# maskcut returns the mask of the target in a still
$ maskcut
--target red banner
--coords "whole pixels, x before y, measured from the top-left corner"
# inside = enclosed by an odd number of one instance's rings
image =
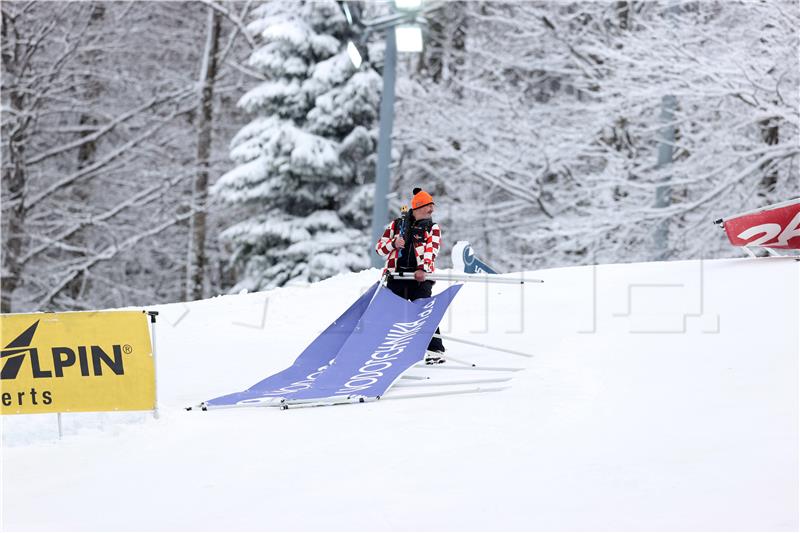
[[[729,218],[723,220],[723,226],[731,243],[735,246],[758,246],[782,249],[800,249],[800,198],[790,201],[765,207],[761,209]]]

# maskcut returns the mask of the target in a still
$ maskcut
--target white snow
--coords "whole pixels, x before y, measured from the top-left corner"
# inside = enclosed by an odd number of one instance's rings
[[[294,242],[298,242],[308,240],[311,235],[305,226],[303,219],[286,217],[283,219],[275,218],[258,217],[237,224],[229,228],[223,232],[223,236],[236,236],[249,241],[254,244],[258,244],[262,240],[264,235],[269,235],[274,236]]]
[[[267,40],[284,40],[290,43],[297,48],[308,47],[308,39],[312,32],[311,28],[304,22],[299,20],[293,20],[289,21],[284,21],[277,23],[271,25],[262,31],[262,36]]]
[[[244,388],[289,365],[299,352],[379,276],[377,270],[339,276],[311,285],[155,307],[160,313],[157,338],[160,419],[145,413],[74,414],[64,417],[65,437],[58,441],[55,415],[3,416],[1,530],[229,530],[798,530],[798,343],[800,262],[778,259],[739,259],[578,267],[528,272],[524,276],[545,278],[545,284],[464,286],[442,326],[445,334],[534,353],[531,360],[447,341],[448,354],[482,364],[522,367],[505,391],[281,411],[263,407],[187,413],[185,406]],[[411,373],[436,379],[478,377],[482,372],[416,368]]]
[[[239,100],[237,105],[249,112],[255,112],[260,108],[266,105],[265,103],[274,100],[287,100],[296,98],[301,86],[298,81],[294,79],[277,79],[279,80],[263,82],[243,95]]]

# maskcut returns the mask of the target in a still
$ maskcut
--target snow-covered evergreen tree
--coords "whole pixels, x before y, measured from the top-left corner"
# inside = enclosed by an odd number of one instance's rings
[[[382,78],[371,68],[354,69],[345,51],[347,23],[335,1],[314,1],[287,4],[268,2],[255,11],[256,17],[247,28],[262,40],[249,58],[249,66],[263,76],[264,81],[241,97],[239,106],[258,116],[235,136],[231,144],[231,157],[238,165],[217,182],[211,192],[231,206],[245,206],[250,216],[226,229],[221,236],[234,247],[233,259],[240,268],[236,289],[258,290],[294,282],[316,281],[338,273],[368,268],[368,212],[372,201],[377,118]]]

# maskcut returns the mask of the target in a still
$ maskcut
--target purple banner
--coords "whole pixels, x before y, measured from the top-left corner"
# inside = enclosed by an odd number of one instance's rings
[[[269,377],[244,391],[216,398],[204,403],[209,407],[240,406],[278,403],[283,400],[289,403],[298,402],[382,396],[405,370],[423,359],[427,346],[449,305],[461,286],[457,285],[449,288],[437,295],[411,302],[397,296],[384,287],[372,288],[363,295],[338,319],[309,345],[290,368]]]
[[[383,395],[386,391],[403,372],[424,358],[425,351],[448,306],[461,286],[457,284],[430,298],[421,299],[411,302],[395,295],[389,290],[382,287],[361,318],[353,332],[341,348],[334,361],[315,381],[313,387],[283,396],[287,400],[304,400],[354,396],[375,397]]]
[[[262,403],[271,398],[279,397],[310,387],[316,377],[327,367],[350,336],[374,295],[378,283],[375,283],[303,351],[290,367],[260,381],[244,391],[226,395],[205,402],[206,406],[213,407]]]

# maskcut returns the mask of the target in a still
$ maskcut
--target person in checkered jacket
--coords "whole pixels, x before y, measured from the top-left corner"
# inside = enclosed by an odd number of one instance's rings
[[[426,275],[435,272],[435,260],[440,248],[441,236],[441,228],[432,220],[435,204],[432,195],[419,188],[414,188],[411,204],[412,209],[389,224],[375,246],[378,254],[387,258],[385,271],[414,273],[413,278],[403,279],[388,278],[387,286],[394,294],[411,301],[432,296],[433,281],[426,279]],[[433,337],[427,350],[441,354],[445,351],[441,339]],[[433,362],[444,362],[443,358],[439,357],[440,361]],[[439,334],[438,327],[435,333]]]

